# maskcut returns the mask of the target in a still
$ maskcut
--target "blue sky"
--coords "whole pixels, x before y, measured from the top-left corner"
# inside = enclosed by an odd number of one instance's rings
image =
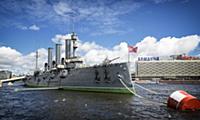
[[[73,30],[78,34],[80,41],[76,54],[82,56],[85,64],[88,65],[100,64],[107,57],[110,59],[117,57],[121,58],[113,62],[127,62],[128,54],[128,45],[133,45],[138,47],[137,53],[131,53],[130,60],[134,65],[134,61],[140,56],[158,56],[162,57],[182,54],[200,56],[200,44],[200,7],[200,0],[0,0],[0,70],[10,70],[16,74],[33,72],[35,69],[35,51],[38,50],[39,54],[38,67],[42,70],[45,62],[47,62],[47,47],[54,47],[55,41],[62,40],[69,36],[69,35]],[[64,55],[65,48],[62,44],[62,57],[66,57]]]
[[[190,35],[200,35],[200,7],[200,0],[0,0],[0,45],[9,46],[16,49],[23,54],[27,54],[33,51],[37,48],[46,48],[53,45],[51,39],[57,34],[65,34],[70,32],[73,30],[72,23],[74,23],[74,31],[78,34],[80,39],[84,42],[88,41],[90,42],[94,41],[98,44],[107,48],[111,48],[115,45],[123,41],[124,41],[130,44],[135,44],[147,36],[152,36],[158,39],[169,36],[176,37],[180,37]]]

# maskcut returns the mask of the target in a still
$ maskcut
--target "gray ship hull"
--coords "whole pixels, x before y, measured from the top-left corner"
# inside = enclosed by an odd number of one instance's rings
[[[57,69],[36,74],[32,76],[27,77],[27,79],[25,82],[27,86],[34,87],[57,87],[68,90],[88,91],[103,92],[127,93],[131,93],[123,84],[123,83],[128,87],[132,87],[131,80],[131,78],[128,65],[127,63],[114,63],[116,64],[101,65],[90,67],[81,68],[67,69]],[[120,77],[122,81],[119,80],[119,75]]]

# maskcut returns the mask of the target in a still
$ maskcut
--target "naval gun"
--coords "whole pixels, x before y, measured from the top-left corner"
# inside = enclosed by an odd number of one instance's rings
[[[117,57],[112,59],[108,59],[108,57],[106,57],[103,61],[101,65],[107,65],[116,60],[120,58],[121,57]]]

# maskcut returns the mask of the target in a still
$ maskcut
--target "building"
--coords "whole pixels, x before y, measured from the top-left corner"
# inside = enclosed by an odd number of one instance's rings
[[[5,79],[11,78],[12,76],[12,72],[11,71],[3,70],[1,71],[0,72],[0,80]]]
[[[135,77],[141,79],[151,79],[158,78],[163,80],[168,79],[179,79],[184,80],[182,79],[189,80],[200,80],[200,60],[159,60],[157,61],[137,61],[135,67],[136,68],[135,73]]]

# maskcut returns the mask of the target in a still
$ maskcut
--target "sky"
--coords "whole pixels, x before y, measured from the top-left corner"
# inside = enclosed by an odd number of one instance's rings
[[[138,56],[167,56],[175,54],[186,54],[196,56],[200,56],[200,12],[200,1],[198,0],[0,0],[0,69],[6,69],[11,70],[15,73],[26,73],[34,70],[35,52],[37,49],[39,52],[39,66],[42,70],[43,63],[47,61],[47,47],[54,47],[55,41],[59,41],[64,42],[64,38],[68,36],[72,31],[76,32],[79,38],[79,48],[76,54],[83,56],[85,63],[89,65],[98,64],[106,57],[112,58],[120,56],[120,59],[115,62],[127,62],[127,45],[138,46],[138,51],[136,54],[132,54],[132,61]],[[64,46],[62,46],[62,55],[64,58]]]

